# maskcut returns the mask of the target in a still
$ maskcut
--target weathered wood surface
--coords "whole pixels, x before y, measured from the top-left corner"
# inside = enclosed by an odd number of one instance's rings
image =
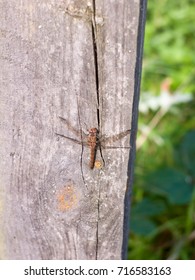
[[[0,154],[1,158],[0,175],[1,180],[0,191],[0,251],[2,259],[121,259],[125,254],[122,248],[126,248],[127,219],[124,219],[125,199],[129,184],[128,174],[132,173],[132,159],[128,171],[129,149],[101,150],[106,165],[89,170],[89,149],[60,137],[56,133],[67,135],[78,139],[67,125],[60,120],[59,116],[66,118],[70,124],[80,131],[97,126],[103,134],[114,135],[131,128],[132,112],[137,112],[137,99],[133,96],[139,92],[139,76],[135,73],[136,63],[140,66],[142,44],[137,48],[138,39],[143,37],[138,36],[139,21],[143,22],[144,17],[140,7],[145,7],[145,1],[131,0],[42,0],[22,1],[12,0],[2,0],[0,4],[1,19],[0,30],[1,65],[0,96],[1,105],[0,114]],[[114,144],[118,146],[129,146],[129,135]],[[134,153],[135,130],[131,130],[131,152]],[[97,160],[102,161],[101,155],[97,152]],[[138,122],[135,116],[134,126]]]

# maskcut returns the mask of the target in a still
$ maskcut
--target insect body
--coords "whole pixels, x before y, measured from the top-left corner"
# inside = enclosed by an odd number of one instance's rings
[[[116,149],[120,148],[125,149],[123,148],[127,149],[131,148],[129,146],[125,147],[115,146],[108,146],[107,143],[112,143],[121,139],[126,136],[130,133],[130,130],[127,130],[120,133],[119,134],[107,137],[103,136],[99,137],[99,132],[97,128],[91,128],[88,130],[88,134],[85,140],[85,137],[84,132],[80,131],[72,126],[69,122],[69,121],[61,117],[58,117],[63,121],[64,121],[69,129],[70,130],[81,139],[79,140],[75,139],[62,134],[56,133],[56,135],[63,137],[76,143],[84,146],[88,146],[89,149],[90,147],[90,158],[89,165],[90,169],[93,169],[95,165],[96,153],[98,148],[99,148],[101,152],[102,147],[104,149]],[[82,138],[81,136],[82,133]]]
[[[91,128],[89,131],[89,133],[87,141],[88,145],[90,148],[90,160],[89,165],[90,169],[93,169],[94,167],[95,160],[97,148],[98,140],[98,132],[97,128]]]

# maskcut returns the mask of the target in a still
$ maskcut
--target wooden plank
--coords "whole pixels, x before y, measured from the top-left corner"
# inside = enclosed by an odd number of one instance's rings
[[[95,4],[97,43],[99,97],[100,119],[101,131],[109,135],[114,135],[131,128],[135,81],[135,70],[137,54],[137,40],[139,21],[140,5],[139,1],[117,1],[107,0],[109,1],[97,0]],[[128,169],[129,150],[125,149],[117,149],[115,150],[104,150],[103,155],[106,167],[102,169],[99,184],[99,210],[98,235],[99,239],[98,256],[99,259],[117,259],[124,258],[125,254],[125,248],[127,248],[127,243],[124,239],[128,226],[128,221],[124,221],[125,197],[126,194],[129,201],[128,187],[127,182],[132,171]],[[126,147],[130,145],[129,137],[125,136],[117,145],[122,147]]]
[[[54,0],[32,1],[2,0],[0,4],[1,18],[1,56],[0,60],[1,68],[0,152],[1,160],[0,172],[1,184],[0,194],[1,208],[1,236],[0,253],[2,259],[119,259],[123,257],[122,249],[124,240],[124,205],[128,176],[129,149],[102,149],[102,153],[98,152],[96,166],[93,170],[89,168],[90,153],[88,148],[62,137],[56,134],[63,134],[79,141],[85,137],[81,132],[96,126],[101,134],[114,135],[130,128],[135,85],[134,81],[137,49],[137,36],[140,6],[139,1],[110,1]],[[129,134],[113,144],[122,147],[129,145]],[[64,117],[65,121],[58,117]]]

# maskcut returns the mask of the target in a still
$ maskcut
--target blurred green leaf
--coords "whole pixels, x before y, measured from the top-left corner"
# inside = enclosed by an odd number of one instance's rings
[[[192,174],[190,175],[195,175],[195,131],[190,131],[192,132],[188,132],[185,136],[182,143],[181,144],[179,153],[182,161],[187,170]]]
[[[151,174],[148,178],[148,184],[147,189],[157,194],[162,195],[172,204],[181,205],[179,204],[184,204],[188,203],[191,199],[192,193],[192,186],[187,182],[186,181],[186,175],[176,170],[169,168],[166,168],[158,170],[157,171]]]
[[[164,210],[165,212],[166,207],[164,203],[164,202],[157,200],[153,200],[149,198],[145,198],[134,206],[132,208],[131,215],[134,217],[140,216],[141,217],[147,217],[156,216],[160,215]]]
[[[150,234],[157,228],[156,224],[148,219],[141,219],[132,217],[130,225],[130,229],[133,233],[141,235],[146,236]]]

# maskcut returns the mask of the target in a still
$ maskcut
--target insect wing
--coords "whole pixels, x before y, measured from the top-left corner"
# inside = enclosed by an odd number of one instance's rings
[[[104,137],[100,138],[100,142],[101,146],[105,149],[116,149],[121,148],[128,149],[131,147],[129,146],[115,146],[107,145],[113,143],[120,140],[121,139],[126,136],[130,133],[130,130],[126,130],[126,131],[119,133],[119,134],[107,137]]]

